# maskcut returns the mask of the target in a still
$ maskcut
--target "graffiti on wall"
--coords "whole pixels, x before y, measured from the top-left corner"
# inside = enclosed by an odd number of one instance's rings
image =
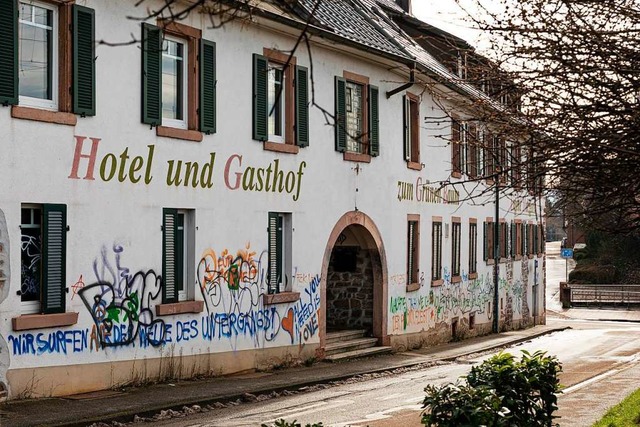
[[[123,247],[115,244],[110,249],[103,247],[100,256],[94,260],[93,266],[96,282],[80,289],[78,293],[94,321],[95,329],[91,336],[96,337],[101,347],[112,347],[132,344],[138,337],[140,345],[144,347],[148,345],[157,346],[165,342],[165,324],[163,320],[155,318],[153,308],[161,300],[162,284],[162,277],[153,270],[141,270],[135,273],[122,264]]]
[[[127,347],[153,347],[196,340],[206,341],[226,340],[234,350],[241,343],[261,347],[281,336],[282,342],[303,345],[317,335],[319,328],[318,311],[320,307],[320,276],[295,270],[292,275],[293,286],[300,291],[300,298],[289,304],[264,304],[264,297],[268,287],[266,281],[267,254],[264,250],[258,255],[248,244],[234,254],[225,249],[218,254],[212,249],[205,250],[198,266],[196,281],[205,303],[206,313],[198,318],[186,320],[160,319],[155,314],[155,305],[161,303],[163,280],[153,269],[134,271],[124,263],[124,248],[117,244],[103,247],[92,265],[94,279],[86,286],[84,274],[71,287],[74,295],[78,295],[91,316],[93,323],[92,327],[32,333],[28,332],[10,335],[8,348],[13,355],[69,354]]]
[[[197,282],[209,314],[204,327],[203,338],[209,340],[224,338],[229,339],[235,348],[237,338],[249,337],[257,347],[274,340],[283,329],[290,336],[292,344],[306,342],[316,334],[318,329],[317,311],[319,307],[319,277],[295,271],[293,275],[294,284],[306,285],[298,301],[282,312],[277,305],[264,305],[264,295],[268,292],[267,273],[267,251],[262,251],[259,256],[248,243],[234,254],[227,249],[222,250],[219,256],[213,248],[205,250],[198,265]]]
[[[445,266],[443,274],[444,281],[442,285],[431,288],[427,296],[417,295],[419,296],[392,297],[390,303],[390,310],[392,317],[392,328],[394,332],[402,332],[413,326],[425,329],[434,327],[438,323],[449,321],[454,317],[472,313],[485,314],[491,319],[490,304],[492,300],[494,288],[491,273],[474,279],[469,279],[468,274],[462,271],[462,281],[455,283],[451,283],[451,274]]]

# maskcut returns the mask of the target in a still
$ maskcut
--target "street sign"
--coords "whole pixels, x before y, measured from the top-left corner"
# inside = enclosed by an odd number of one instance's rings
[[[561,256],[562,258],[566,258],[568,259],[573,257],[573,249],[571,248],[564,248],[562,249],[561,250]]]

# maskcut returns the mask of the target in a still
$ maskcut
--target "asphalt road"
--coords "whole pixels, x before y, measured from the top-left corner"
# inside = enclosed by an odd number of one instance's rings
[[[296,420],[302,424],[320,422],[327,426],[419,426],[421,402],[426,384],[442,384],[453,381],[467,373],[471,365],[487,358],[490,353],[464,358],[452,363],[382,377],[360,380],[310,392],[253,403],[248,403],[183,418],[157,422],[156,426],[206,427],[221,426],[256,426],[283,418],[289,421]],[[549,321],[570,325],[572,329],[547,335],[509,349],[515,355],[521,350],[531,351],[542,350],[559,357],[564,369],[560,377],[565,392],[559,399],[560,426],[589,426],[612,404],[616,403],[637,387],[637,376],[640,369],[637,356],[640,352],[640,324],[619,322],[594,322],[563,319],[553,319]],[[592,393],[596,388],[602,391]]]

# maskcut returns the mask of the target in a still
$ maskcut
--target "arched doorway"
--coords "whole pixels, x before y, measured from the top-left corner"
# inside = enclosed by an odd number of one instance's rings
[[[370,217],[360,211],[352,211],[345,214],[339,219],[329,237],[325,250],[322,269],[321,290],[322,303],[321,310],[320,345],[322,352],[326,345],[326,337],[328,332],[339,330],[360,329],[365,330],[367,335],[377,338],[379,345],[388,345],[389,339],[387,335],[387,273],[386,258],[381,237],[377,227]]]

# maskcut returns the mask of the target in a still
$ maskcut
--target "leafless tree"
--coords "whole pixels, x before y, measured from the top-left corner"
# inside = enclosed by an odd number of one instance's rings
[[[509,167],[538,180],[539,187],[559,201],[567,216],[585,227],[619,234],[640,235],[640,180],[637,175],[640,164],[640,2],[636,0],[500,0],[501,7],[496,7],[496,0],[469,0],[473,3],[459,1],[479,27],[491,37],[491,47],[487,53],[496,67],[508,77],[504,82],[514,82],[498,88],[516,101],[511,107],[517,110],[522,127],[514,127],[506,120],[501,133],[525,141],[534,155],[520,161],[514,158]],[[486,78],[476,73],[476,87],[484,83]]]

